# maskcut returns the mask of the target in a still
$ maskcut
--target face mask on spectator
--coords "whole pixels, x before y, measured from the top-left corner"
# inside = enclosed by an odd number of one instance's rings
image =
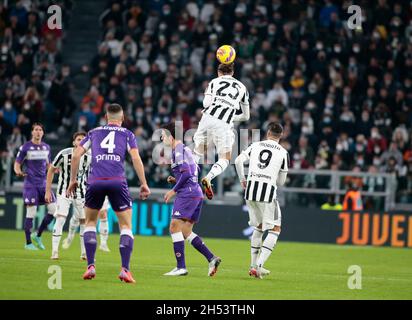
[[[380,166],[380,159],[376,157],[373,159],[373,165],[376,166]]]
[[[340,53],[341,51],[341,47],[339,46],[334,46],[334,50],[336,53]]]
[[[353,46],[353,48],[352,48],[355,53],[359,53],[360,51],[360,47],[356,45],[357,46]]]
[[[310,101],[307,105],[307,110],[312,110],[316,108],[316,107],[315,103],[311,102]]]
[[[379,146],[375,146],[374,148],[374,152],[375,154],[379,154],[381,150]]]
[[[12,108],[12,106],[10,102],[6,102],[5,105],[5,110],[10,111]]]
[[[319,43],[316,44],[316,49],[319,51],[323,49],[323,44],[319,42]]]
[[[364,151],[364,145],[360,144],[356,144],[356,151],[360,153]]]

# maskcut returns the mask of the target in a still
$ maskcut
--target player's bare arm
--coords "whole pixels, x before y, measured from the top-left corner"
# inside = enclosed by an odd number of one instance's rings
[[[77,186],[77,176],[79,167],[80,159],[86,152],[86,151],[83,147],[79,146],[74,149],[72,157],[71,167],[70,184],[66,192],[66,196],[69,197],[74,196]]]
[[[171,176],[168,176],[167,181],[169,184],[173,184],[177,182],[176,181],[175,177]]]
[[[244,173],[244,163],[249,160],[249,159],[245,153],[241,153],[235,160],[235,162],[236,172],[237,172],[240,183],[243,189],[246,189],[246,186],[247,182]]]
[[[142,161],[137,148],[134,148],[129,151],[132,160],[133,166],[138,176],[139,180],[141,184],[140,191],[140,198],[144,200],[147,199],[151,192],[148,186],[145,175],[143,162]]]
[[[20,177],[24,177],[27,175],[22,171],[21,166],[21,164],[19,162],[15,161],[14,164],[14,171],[16,175],[16,176]]]
[[[51,165],[49,165],[47,173],[46,184],[45,201],[49,204],[52,200],[51,187],[54,176],[56,169]]]

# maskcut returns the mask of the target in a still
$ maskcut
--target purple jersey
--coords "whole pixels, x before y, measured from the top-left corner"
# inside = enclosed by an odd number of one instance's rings
[[[51,161],[51,157],[50,146],[42,141],[40,144],[35,144],[31,141],[28,141],[20,147],[19,151],[16,158],[16,162],[20,163],[21,165],[25,167],[24,171],[27,175],[24,180],[24,188],[37,187],[44,187],[46,184],[46,180],[48,165]]]
[[[199,168],[193,158],[191,150],[180,142],[172,152],[172,173],[176,180],[176,184],[173,188],[178,195],[178,197],[198,197],[203,198],[203,193],[201,188],[198,182],[198,176]]]
[[[90,131],[80,144],[85,150],[91,149],[91,153],[92,157],[88,179],[89,183],[94,180],[109,179],[120,179],[125,180],[124,163],[126,155],[129,150],[137,147],[136,139],[133,133],[127,129],[116,125],[110,124],[96,128]]]

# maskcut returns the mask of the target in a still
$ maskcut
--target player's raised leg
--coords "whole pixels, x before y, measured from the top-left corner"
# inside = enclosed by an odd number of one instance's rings
[[[183,227],[183,231],[185,239],[200,253],[205,257],[209,264],[208,272],[208,276],[214,276],[216,273],[221,262],[221,258],[213,254],[209,249],[202,239],[202,238],[192,231],[194,223],[191,221],[186,221]]]
[[[54,219],[54,215],[56,211],[56,206],[54,202],[53,202],[46,205],[47,214],[44,217],[38,229],[37,233],[32,233],[31,238],[34,244],[41,250],[45,250],[45,246],[42,242],[41,236],[44,231],[53,220]]]
[[[183,276],[189,274],[186,268],[185,257],[185,245],[184,241],[185,239],[182,231],[185,223],[185,221],[180,219],[172,219],[169,228],[173,244],[173,248],[176,261],[176,266],[173,270],[163,275],[170,276]]]
[[[219,175],[225,171],[229,164],[231,157],[231,152],[226,152],[219,155],[219,160],[215,163],[213,165],[211,169],[205,177],[201,179],[201,182],[203,187],[205,191],[205,193],[208,199],[212,199],[214,195],[212,186],[211,181]]]

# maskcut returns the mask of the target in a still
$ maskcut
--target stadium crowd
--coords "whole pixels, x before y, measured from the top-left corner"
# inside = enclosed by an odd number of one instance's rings
[[[100,18],[102,36],[97,53],[90,63],[90,85],[75,116],[74,130],[91,128],[104,122],[104,105],[117,101],[125,107],[127,117],[125,126],[134,131],[153,187],[166,187],[167,166],[154,166],[152,160],[152,134],[156,128],[172,120],[182,120],[185,129],[195,128],[201,116],[203,93],[209,80],[216,76],[215,50],[222,44],[231,44],[237,51],[235,76],[248,87],[251,99],[251,120],[240,124],[240,128],[263,129],[272,121],[279,120],[284,124],[285,134],[282,143],[291,155],[291,168],[346,170],[394,173],[397,177],[397,202],[412,202],[412,3],[408,1],[359,1],[362,11],[362,29],[349,30],[346,23],[348,18],[347,9],[351,1],[248,0],[230,1],[158,1],[109,1]],[[14,50],[14,56],[4,72],[1,68],[0,117],[2,129],[7,135],[27,132],[27,123],[36,119],[36,110],[44,108],[42,98],[48,91],[48,103],[53,104],[49,88],[57,81],[65,82],[62,72],[60,80],[48,81],[59,62],[59,46],[52,50],[48,37],[57,35],[42,30],[40,20],[26,9],[24,24],[16,22],[20,16],[11,9],[7,11],[0,4],[0,12],[6,24],[0,27],[1,42],[6,58]],[[361,190],[380,191],[385,187],[382,179],[366,179],[359,182]],[[224,174],[224,190],[239,190],[234,169],[230,167]],[[303,179],[294,179],[289,184],[312,187],[324,184],[309,175]],[[35,21],[39,26],[36,34],[32,29]],[[130,166],[130,180],[136,179]],[[32,61],[27,67],[22,61]],[[63,116],[56,125],[65,122]],[[28,51],[33,55],[24,59]]]
[[[0,179],[6,169],[7,159],[15,156],[19,147],[29,138],[32,123],[40,121],[44,123],[49,132],[47,138],[56,140],[58,132],[63,133],[71,130],[71,112],[77,108],[71,96],[70,79],[69,81],[70,67],[62,64],[62,43],[64,35],[63,30],[49,29],[47,22],[47,9],[50,1],[19,1],[0,1],[0,144]],[[63,20],[66,26],[69,22],[72,4],[69,0],[56,2],[62,7]]]

